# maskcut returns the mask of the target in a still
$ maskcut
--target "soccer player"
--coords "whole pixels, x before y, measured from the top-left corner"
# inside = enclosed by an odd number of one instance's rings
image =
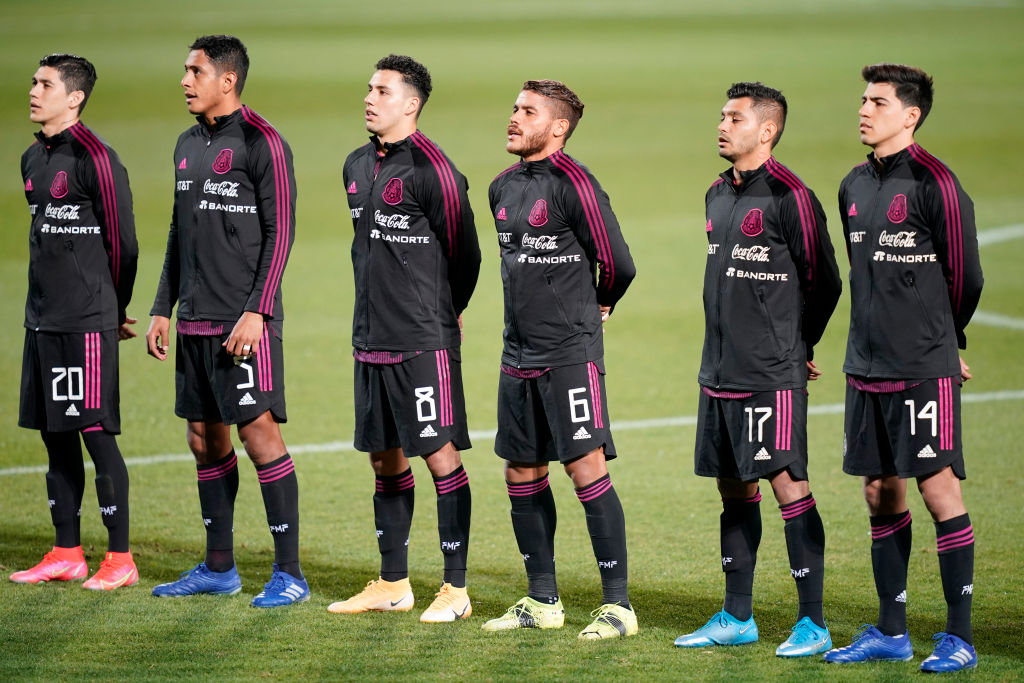
[[[371,134],[370,141],[347,156],[343,173],[354,229],[351,253],[356,286],[353,322],[355,414],[355,448],[367,453],[376,478],[373,500],[375,526],[381,560],[379,577],[356,595],[328,606],[329,612],[409,611],[415,602],[408,577],[407,554],[415,491],[409,458],[422,457],[431,474],[437,495],[438,530],[443,561],[443,579],[434,601],[420,617],[421,622],[450,622],[468,617],[472,610],[466,587],[466,564],[470,529],[471,491],[459,452],[470,448],[460,368],[461,316],[474,290],[481,258],[465,178],[435,143],[417,129],[418,118],[433,89],[428,69],[408,56],[389,55],[378,61],[364,100],[366,128]]]
[[[755,643],[760,635],[752,614],[752,592],[756,557],[762,531],[759,479],[769,480],[782,517],[792,575],[796,582],[799,603],[797,621],[788,639],[775,650],[778,657],[797,657],[819,654],[831,647],[831,638],[823,617],[824,528],[807,480],[807,380],[816,380],[820,375],[812,354],[839,299],[841,284],[823,209],[813,192],[771,153],[784,132],[788,106],[782,92],[760,83],[740,82],[729,87],[718,130],[719,155],[733,164],[706,191],[706,232],[709,242],[704,284],[705,338],[698,380],[700,387],[694,473],[716,479],[723,506],[720,522],[722,568],[725,573],[724,606],[703,627],[674,641],[679,648]]]
[[[557,514],[548,480],[548,462],[561,461],[583,506],[601,578],[604,604],[594,611],[595,620],[578,635],[582,639],[618,638],[638,633],[637,619],[628,597],[626,536],[623,510],[605,464],[616,456],[605,393],[602,325],[635,276],[635,268],[607,196],[589,170],[563,151],[585,108],[575,93],[559,81],[526,81],[514,104],[507,130],[506,150],[522,160],[494,178],[488,193],[498,235],[505,303],[504,346],[499,377],[497,454],[504,459],[513,528],[527,573],[528,595],[482,627],[488,631],[528,628],[560,628],[565,620],[556,582],[553,548]]]
[[[50,461],[46,481],[55,545],[34,568],[10,574],[10,580],[20,584],[83,579],[88,572],[80,541],[80,510],[85,484],[81,447],[83,440],[96,468],[95,486],[102,519],[108,531],[108,549],[98,571],[82,585],[86,588],[106,591],[138,582],[138,573],[129,548],[129,476],[115,437],[120,431],[117,342],[137,336],[126,313],[135,281],[138,251],[128,176],[115,151],[79,120],[98,77],[91,62],[72,54],[52,54],[41,59],[30,88],[30,120],[42,126],[34,142],[22,156],[21,169],[30,215],[28,286],[19,426],[40,431]]]
[[[859,113],[860,142],[871,148],[867,162],[856,166],[840,184],[839,202],[851,267],[851,318],[844,371],[847,375],[844,472],[862,477],[872,536],[871,558],[879,604],[878,624],[862,626],[851,645],[826,652],[825,661],[911,660],[913,652],[906,623],[907,575],[911,544],[911,515],[906,502],[907,479],[914,478],[935,525],[940,576],[947,605],[946,631],[935,635],[935,651],[920,664],[923,672],[955,671],[977,666],[971,627],[974,551],[973,528],[962,498],[960,480],[965,478],[961,431],[960,390],[971,375],[958,350],[966,348],[965,329],[977,306],[983,285],[972,203],[953,172],[915,142],[915,133],[928,115],[933,101],[933,79],[918,68],[893,63],[865,66],[861,73],[867,84]]]
[[[286,421],[283,366],[281,281],[294,238],[295,186],[291,149],[274,127],[240,101],[249,65],[246,48],[236,36],[214,35],[198,38],[190,47],[181,84],[188,109],[199,121],[179,137],[173,159],[176,179],[174,206],[163,269],[152,310],[147,340],[149,354],[162,361],[167,357],[171,311],[177,302],[176,347],[176,414],[187,421],[187,440],[197,464],[199,498],[207,540],[206,560],[183,574],[179,580],[154,587],[155,596],[181,596],[201,593],[234,594],[242,589],[233,554],[233,513],[238,484],[236,456],[231,440],[230,425],[237,425],[238,435],[257,472],[276,555],[270,580],[252,602],[253,607],[276,607],[306,600],[310,594],[298,560],[298,484],[278,423]]]

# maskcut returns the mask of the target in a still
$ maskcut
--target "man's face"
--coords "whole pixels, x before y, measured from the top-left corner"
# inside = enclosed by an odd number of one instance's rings
[[[897,137],[906,131],[909,123],[914,123],[909,114],[913,107],[907,107],[897,98],[895,86],[890,83],[869,83],[862,97],[862,105],[859,111],[859,130],[861,142],[873,149]]]
[[[520,92],[513,107],[513,111],[507,130],[506,150],[510,153],[518,155],[526,161],[537,160],[554,138],[553,131],[557,121],[562,120],[557,118],[551,103],[547,98],[534,91],[525,90]]]
[[[57,68],[42,65],[33,76],[30,92],[30,121],[44,125],[48,123],[69,120],[75,116],[75,112],[70,109],[69,94]]]
[[[417,97],[416,89],[404,82],[402,74],[391,70],[378,70],[373,75],[368,85],[368,95],[364,98],[366,129],[382,139],[388,139],[388,134],[400,126],[407,117],[414,114],[419,104],[411,101]]]
[[[185,73],[181,81],[184,92],[188,111],[194,115],[204,115],[208,112],[215,111],[225,99],[224,84],[224,74],[218,75],[215,67],[203,50],[193,50],[189,54],[185,64]]]
[[[729,99],[721,111],[721,121],[718,127],[718,143],[719,155],[733,163],[753,153],[760,144],[761,133],[764,127],[753,107],[753,99],[748,97]]]

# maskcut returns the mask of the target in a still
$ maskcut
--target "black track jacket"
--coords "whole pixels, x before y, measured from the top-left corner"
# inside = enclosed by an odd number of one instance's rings
[[[972,202],[955,176],[944,164],[915,143],[877,164],[871,160],[854,168],[840,185],[839,204],[850,261],[851,317],[844,372],[866,378],[925,379],[960,376],[958,348],[966,348],[965,329],[977,306],[983,285]]]
[[[176,180],[173,212],[163,269],[151,314],[169,317],[176,302],[179,320],[233,323],[245,312],[260,312],[277,335],[281,336],[283,319],[281,281],[294,238],[296,190],[291,149],[274,127],[244,105],[231,114],[217,118],[212,132],[202,121],[185,131],[179,138],[174,154]]]
[[[806,387],[807,380],[806,361],[813,358],[813,347],[820,339],[840,296],[841,282],[822,207],[813,192],[787,168],[772,157],[756,170],[742,173],[742,185],[734,185],[732,168],[721,175],[706,193],[706,232],[709,242],[703,293],[706,326],[699,383],[714,390],[768,391]]]
[[[518,163],[497,176],[489,187],[490,206],[498,234],[505,305],[503,363],[517,368],[530,369],[565,366],[603,359],[603,331],[599,305],[614,306],[625,293],[637,271],[607,196],[588,169],[560,150],[543,160]]]
[[[475,225],[467,193],[468,183],[442,151],[419,130],[403,140],[382,145],[383,157],[378,152],[376,137],[350,154],[344,163],[343,176],[354,228],[351,252],[355,282],[352,344],[359,350],[419,351],[459,348],[460,334],[457,318],[467,306],[477,281],[481,258]]]
[[[113,330],[124,322],[136,275],[138,251],[128,176],[116,152],[79,121],[50,139],[37,132],[37,139],[22,156],[21,167],[30,214],[28,290],[24,325],[29,329],[62,333]]]

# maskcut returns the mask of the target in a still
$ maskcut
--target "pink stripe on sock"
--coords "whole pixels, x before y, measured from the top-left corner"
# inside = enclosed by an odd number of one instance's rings
[[[415,480],[411,468],[397,480],[382,480],[380,477],[375,479],[376,492],[381,493],[397,493],[415,487]]]
[[[907,526],[911,523],[911,515],[909,509],[904,516],[895,522],[885,525],[871,526],[871,535],[873,540],[877,540],[886,537]]]
[[[288,475],[294,472],[294,464],[290,456],[286,456],[286,459],[280,463],[262,470],[257,470],[258,479],[261,484],[271,483]]]
[[[816,502],[813,497],[805,501],[799,501],[780,507],[780,512],[784,520],[789,520],[803,514],[815,506]]]
[[[937,539],[937,549],[940,553],[950,551],[960,547],[970,545],[974,543],[973,526],[969,525],[966,529],[946,535]]]
[[[609,476],[607,476],[581,489],[576,489],[576,494],[580,502],[588,502],[597,498],[613,487]]]
[[[197,477],[199,481],[209,481],[224,477],[232,471],[236,469],[237,461],[236,453],[232,452],[229,460],[219,465],[211,467],[201,466],[197,466]]]
[[[549,481],[546,474],[542,479],[525,483],[516,483],[506,482],[508,495],[511,496],[526,496],[535,494],[549,487]]]
[[[459,488],[468,484],[468,474],[464,469],[455,475],[452,475],[445,479],[435,481],[435,489],[437,494],[441,495],[452,492]]]

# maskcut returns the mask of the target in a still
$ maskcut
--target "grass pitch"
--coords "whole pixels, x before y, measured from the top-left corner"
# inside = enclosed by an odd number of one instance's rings
[[[1024,223],[1017,159],[1024,137],[1014,120],[1022,105],[1024,7],[1018,2],[733,2],[481,2],[415,3],[248,2],[240,5],[57,1],[47,4],[7,2],[0,6],[0,173],[0,318],[0,479],[0,567],[5,573],[34,564],[52,541],[42,473],[16,470],[46,464],[38,434],[16,428],[29,220],[17,168],[34,128],[27,118],[27,90],[39,56],[54,51],[77,51],[93,60],[101,77],[83,119],[116,148],[130,172],[142,254],[132,313],[144,331],[162,260],[172,193],[171,153],[177,134],[191,123],[177,86],[189,42],[201,33],[234,32],[246,42],[253,60],[244,100],[279,128],[294,149],[299,191],[297,240],[285,279],[289,420],[284,429],[300,479],[303,565],[314,595],[304,606],[264,612],[247,607],[268,576],[272,553],[255,476],[243,462],[236,518],[237,557],[245,588],[239,597],[156,601],[148,590],[201,560],[203,544],[192,466],[186,456],[155,463],[151,456],[185,454],[183,423],[173,416],[173,369],[146,357],[141,339],[122,345],[122,451],[130,460],[133,548],[143,580],[134,588],[100,596],[73,586],[0,584],[0,677],[7,679],[77,678],[584,679],[911,678],[945,620],[932,528],[919,497],[910,496],[916,523],[907,608],[916,661],[845,668],[773,657],[794,619],[796,602],[779,519],[767,497],[754,603],[762,641],[740,649],[680,651],[672,638],[697,627],[721,605],[717,520],[720,508],[713,482],[692,476],[693,425],[686,420],[640,421],[693,415],[702,331],[703,194],[726,164],[715,155],[715,128],[726,88],[736,80],[761,80],[785,91],[791,107],[786,134],[776,152],[822,199],[841,263],[844,254],[834,196],[843,175],[867,153],[855,136],[861,66],[882,60],[920,64],[936,78],[936,105],[917,141],[949,164],[974,199],[980,231]],[[486,432],[494,427],[502,303],[486,190],[492,176],[515,160],[503,151],[503,129],[519,86],[527,78],[559,78],[575,89],[588,107],[568,151],[590,167],[609,193],[640,272],[607,328],[608,391],[620,457],[610,467],[627,515],[632,600],[640,616],[641,634],[624,642],[578,644],[575,638],[601,597],[582,512],[565,477],[551,476],[560,512],[557,569],[568,621],[563,631],[483,634],[478,627],[524,594],[525,579],[511,529],[501,469]],[[420,124],[468,177],[485,257],[479,286],[465,318],[464,374],[471,429],[482,431],[464,457],[476,497],[469,577],[475,615],[465,624],[426,626],[416,621],[441,578],[432,490],[423,464],[412,464],[421,486],[409,553],[417,610],[399,615],[330,616],[324,608],[377,575],[370,471],[363,456],[343,448],[352,433],[350,221],[339,178],[345,154],[365,140],[360,103],[375,60],[391,51],[415,55],[431,68],[436,88]],[[1024,368],[1018,360],[1024,314],[1024,239],[983,245],[986,287],[980,307],[995,323],[971,325],[966,357],[977,378],[967,385],[963,415],[968,474],[964,492],[976,530],[975,643],[982,660],[975,679],[1018,679],[1024,653],[1019,449]],[[816,356],[827,375],[811,387],[811,482],[828,534],[825,614],[837,645],[875,615],[867,520],[857,481],[841,473],[841,400],[848,299],[845,295]],[[83,545],[95,570],[106,542],[89,486],[83,505]]]

